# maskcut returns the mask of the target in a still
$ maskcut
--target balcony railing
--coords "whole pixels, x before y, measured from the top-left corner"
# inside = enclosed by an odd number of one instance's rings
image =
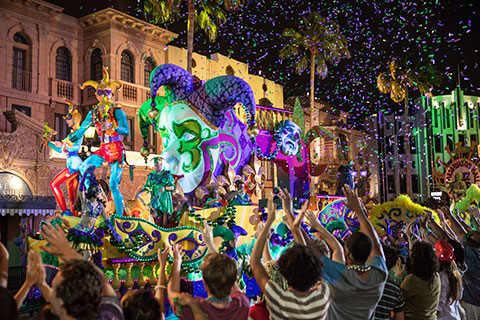
[[[137,102],[138,92],[138,88],[132,85],[124,83],[121,89],[121,96],[124,100],[133,102]]]
[[[274,130],[280,121],[285,120],[292,120],[292,112],[287,110],[270,107],[259,106],[257,105],[255,118],[257,123],[258,128],[261,130]]]
[[[31,92],[31,72],[27,71],[21,69],[13,68],[12,79],[12,88],[14,89]]]

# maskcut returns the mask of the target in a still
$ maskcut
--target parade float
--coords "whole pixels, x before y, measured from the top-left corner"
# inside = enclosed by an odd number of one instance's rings
[[[311,174],[320,175],[326,167],[311,165],[307,146],[315,136],[327,133],[318,126],[306,133],[294,122],[287,119],[280,121],[270,130],[259,130],[255,122],[256,102],[250,86],[242,79],[232,76],[220,76],[207,81],[195,81],[187,71],[175,65],[165,64],[154,68],[150,80],[150,98],[138,110],[139,126],[145,142],[140,152],[146,164],[154,163],[154,169],[148,176],[144,186],[134,199],[124,199],[118,187],[125,169],[132,175],[133,166],[128,165],[122,138],[131,134],[124,113],[113,101],[114,94],[121,86],[120,82],[110,80],[108,71],[104,68],[102,81],[86,81],[80,88],[93,87],[98,101],[82,120],[72,105],[65,119],[73,131],[64,141],[53,143],[46,131],[43,143],[67,154],[67,165],[51,185],[63,214],[52,222],[64,228],[71,246],[98,265],[112,282],[113,287],[121,293],[134,288],[153,286],[158,279],[157,252],[181,242],[186,254],[182,266],[184,280],[189,290],[198,295],[204,294],[198,267],[207,252],[201,229],[204,220],[212,226],[216,243],[221,251],[237,260],[240,276],[247,294],[253,296],[259,293],[249,267],[249,258],[259,224],[266,219],[265,187],[266,175],[261,162],[276,163],[278,186],[290,192],[297,208],[308,200],[310,210],[316,211],[322,223],[339,238],[345,239],[359,227],[355,215],[347,208],[344,196],[317,196],[308,181]],[[292,241],[293,237],[279,214],[270,239],[273,254],[276,258]],[[100,148],[83,160],[78,157],[78,148],[85,132],[90,126],[95,129],[101,141]],[[163,147],[159,157],[150,155],[147,143],[150,126],[160,133]],[[105,186],[96,180],[95,169],[102,166],[110,167],[109,185]],[[29,249],[39,251],[45,243],[39,236],[31,235],[27,239]],[[57,258],[42,251],[44,264],[55,270],[59,265]],[[339,183],[354,184],[348,169],[340,177]],[[63,183],[67,183],[70,203],[69,208],[59,187]],[[162,87],[165,95],[157,95]],[[75,193],[79,199],[75,205]]]

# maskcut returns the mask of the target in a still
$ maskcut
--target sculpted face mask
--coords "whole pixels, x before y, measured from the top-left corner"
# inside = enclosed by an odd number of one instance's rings
[[[164,159],[164,169],[169,170],[173,175],[184,176],[178,180],[185,194],[193,191],[207,176],[209,172],[215,169],[214,166],[218,162],[219,150],[218,146],[219,142],[217,128],[199,114],[195,107],[184,101],[179,101],[165,106],[161,111],[160,115],[159,128],[162,136],[163,144],[162,159]]]

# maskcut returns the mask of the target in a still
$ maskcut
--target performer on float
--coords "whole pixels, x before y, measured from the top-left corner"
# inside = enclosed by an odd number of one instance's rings
[[[205,207],[206,208],[216,208],[223,207],[222,197],[220,195],[218,191],[218,185],[214,185],[216,186],[212,186],[209,191],[209,197],[206,202]]]
[[[48,146],[59,153],[67,153],[66,168],[56,175],[50,184],[50,186],[57,201],[64,215],[71,215],[75,213],[74,207],[76,199],[79,177],[79,169],[83,161],[78,154],[80,148],[83,140],[83,135],[73,143],[69,143],[68,140],[51,142],[52,141],[44,141]],[[74,107],[69,101],[65,100],[69,107],[68,112],[64,117],[68,127],[74,132],[79,128],[82,118],[81,114]],[[66,202],[62,191],[59,186],[66,183],[70,204],[70,209],[67,209]]]
[[[80,168],[80,174],[82,175],[91,167],[97,168],[103,165],[109,165],[111,169],[110,174],[109,186],[114,200],[116,210],[116,214],[122,216],[124,208],[124,201],[119,189],[123,167],[125,153],[125,149],[122,140],[122,136],[128,136],[130,132],[125,112],[115,105],[112,100],[114,91],[119,89],[123,85],[117,81],[110,82],[107,69],[103,68],[103,77],[100,83],[92,80],[86,81],[81,86],[81,90],[87,86],[91,86],[96,89],[96,97],[99,103],[93,106],[93,108],[87,115],[79,129],[68,136],[67,140],[75,142],[82,138],[88,128],[93,125],[101,139],[100,149],[96,151],[84,161]],[[87,190],[90,179],[85,180]]]
[[[245,191],[245,185],[244,181],[240,178],[239,178],[234,182],[236,189],[236,190],[229,193],[226,197],[227,200],[229,205],[233,206],[240,205],[252,205],[252,202],[250,197]]]
[[[161,224],[160,226],[166,226],[169,217],[173,212],[172,193],[174,189],[174,180],[172,174],[167,170],[162,170],[162,159],[159,157],[154,157],[154,170],[148,175],[147,181],[142,190],[137,196],[138,197],[141,193],[146,191],[151,194],[150,207],[155,213]]]
[[[95,227],[96,222],[100,214],[107,223],[109,220],[105,212],[105,206],[107,198],[103,190],[96,180],[94,175],[89,175],[90,182],[88,190],[84,190],[80,193],[82,205],[82,213],[80,221],[77,225],[69,230],[67,237],[73,249],[74,249],[83,254],[84,258],[88,260],[94,254],[98,253],[98,248],[103,244],[102,240],[103,232],[96,232]]]

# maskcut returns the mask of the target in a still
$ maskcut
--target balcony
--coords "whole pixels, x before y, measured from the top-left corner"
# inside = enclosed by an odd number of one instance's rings
[[[150,98],[150,89],[147,87],[123,81],[118,81],[123,84],[119,91],[115,93],[113,100],[116,104],[117,103],[134,108],[140,108],[142,104]],[[99,102],[97,101],[95,94],[95,89],[91,87],[86,87],[82,93],[83,97],[84,105],[93,105]],[[163,95],[164,93],[163,89],[159,91],[158,95]]]
[[[273,131],[280,121],[285,120],[291,120],[293,112],[287,110],[270,107],[261,106],[257,105],[255,118],[257,125],[260,130],[268,130]]]
[[[79,103],[79,87],[74,84],[73,82],[56,79],[50,78],[49,93],[53,101],[57,102],[64,103],[64,99],[67,99],[71,101],[76,105],[80,104]]]
[[[24,91],[31,92],[31,83],[32,81],[31,72],[20,69],[15,68],[13,69],[12,78],[12,88],[15,89]]]
[[[124,105],[136,108],[140,108],[143,103],[150,98],[150,89],[147,87],[123,81],[118,81],[122,83],[122,86],[115,96],[115,101]]]

